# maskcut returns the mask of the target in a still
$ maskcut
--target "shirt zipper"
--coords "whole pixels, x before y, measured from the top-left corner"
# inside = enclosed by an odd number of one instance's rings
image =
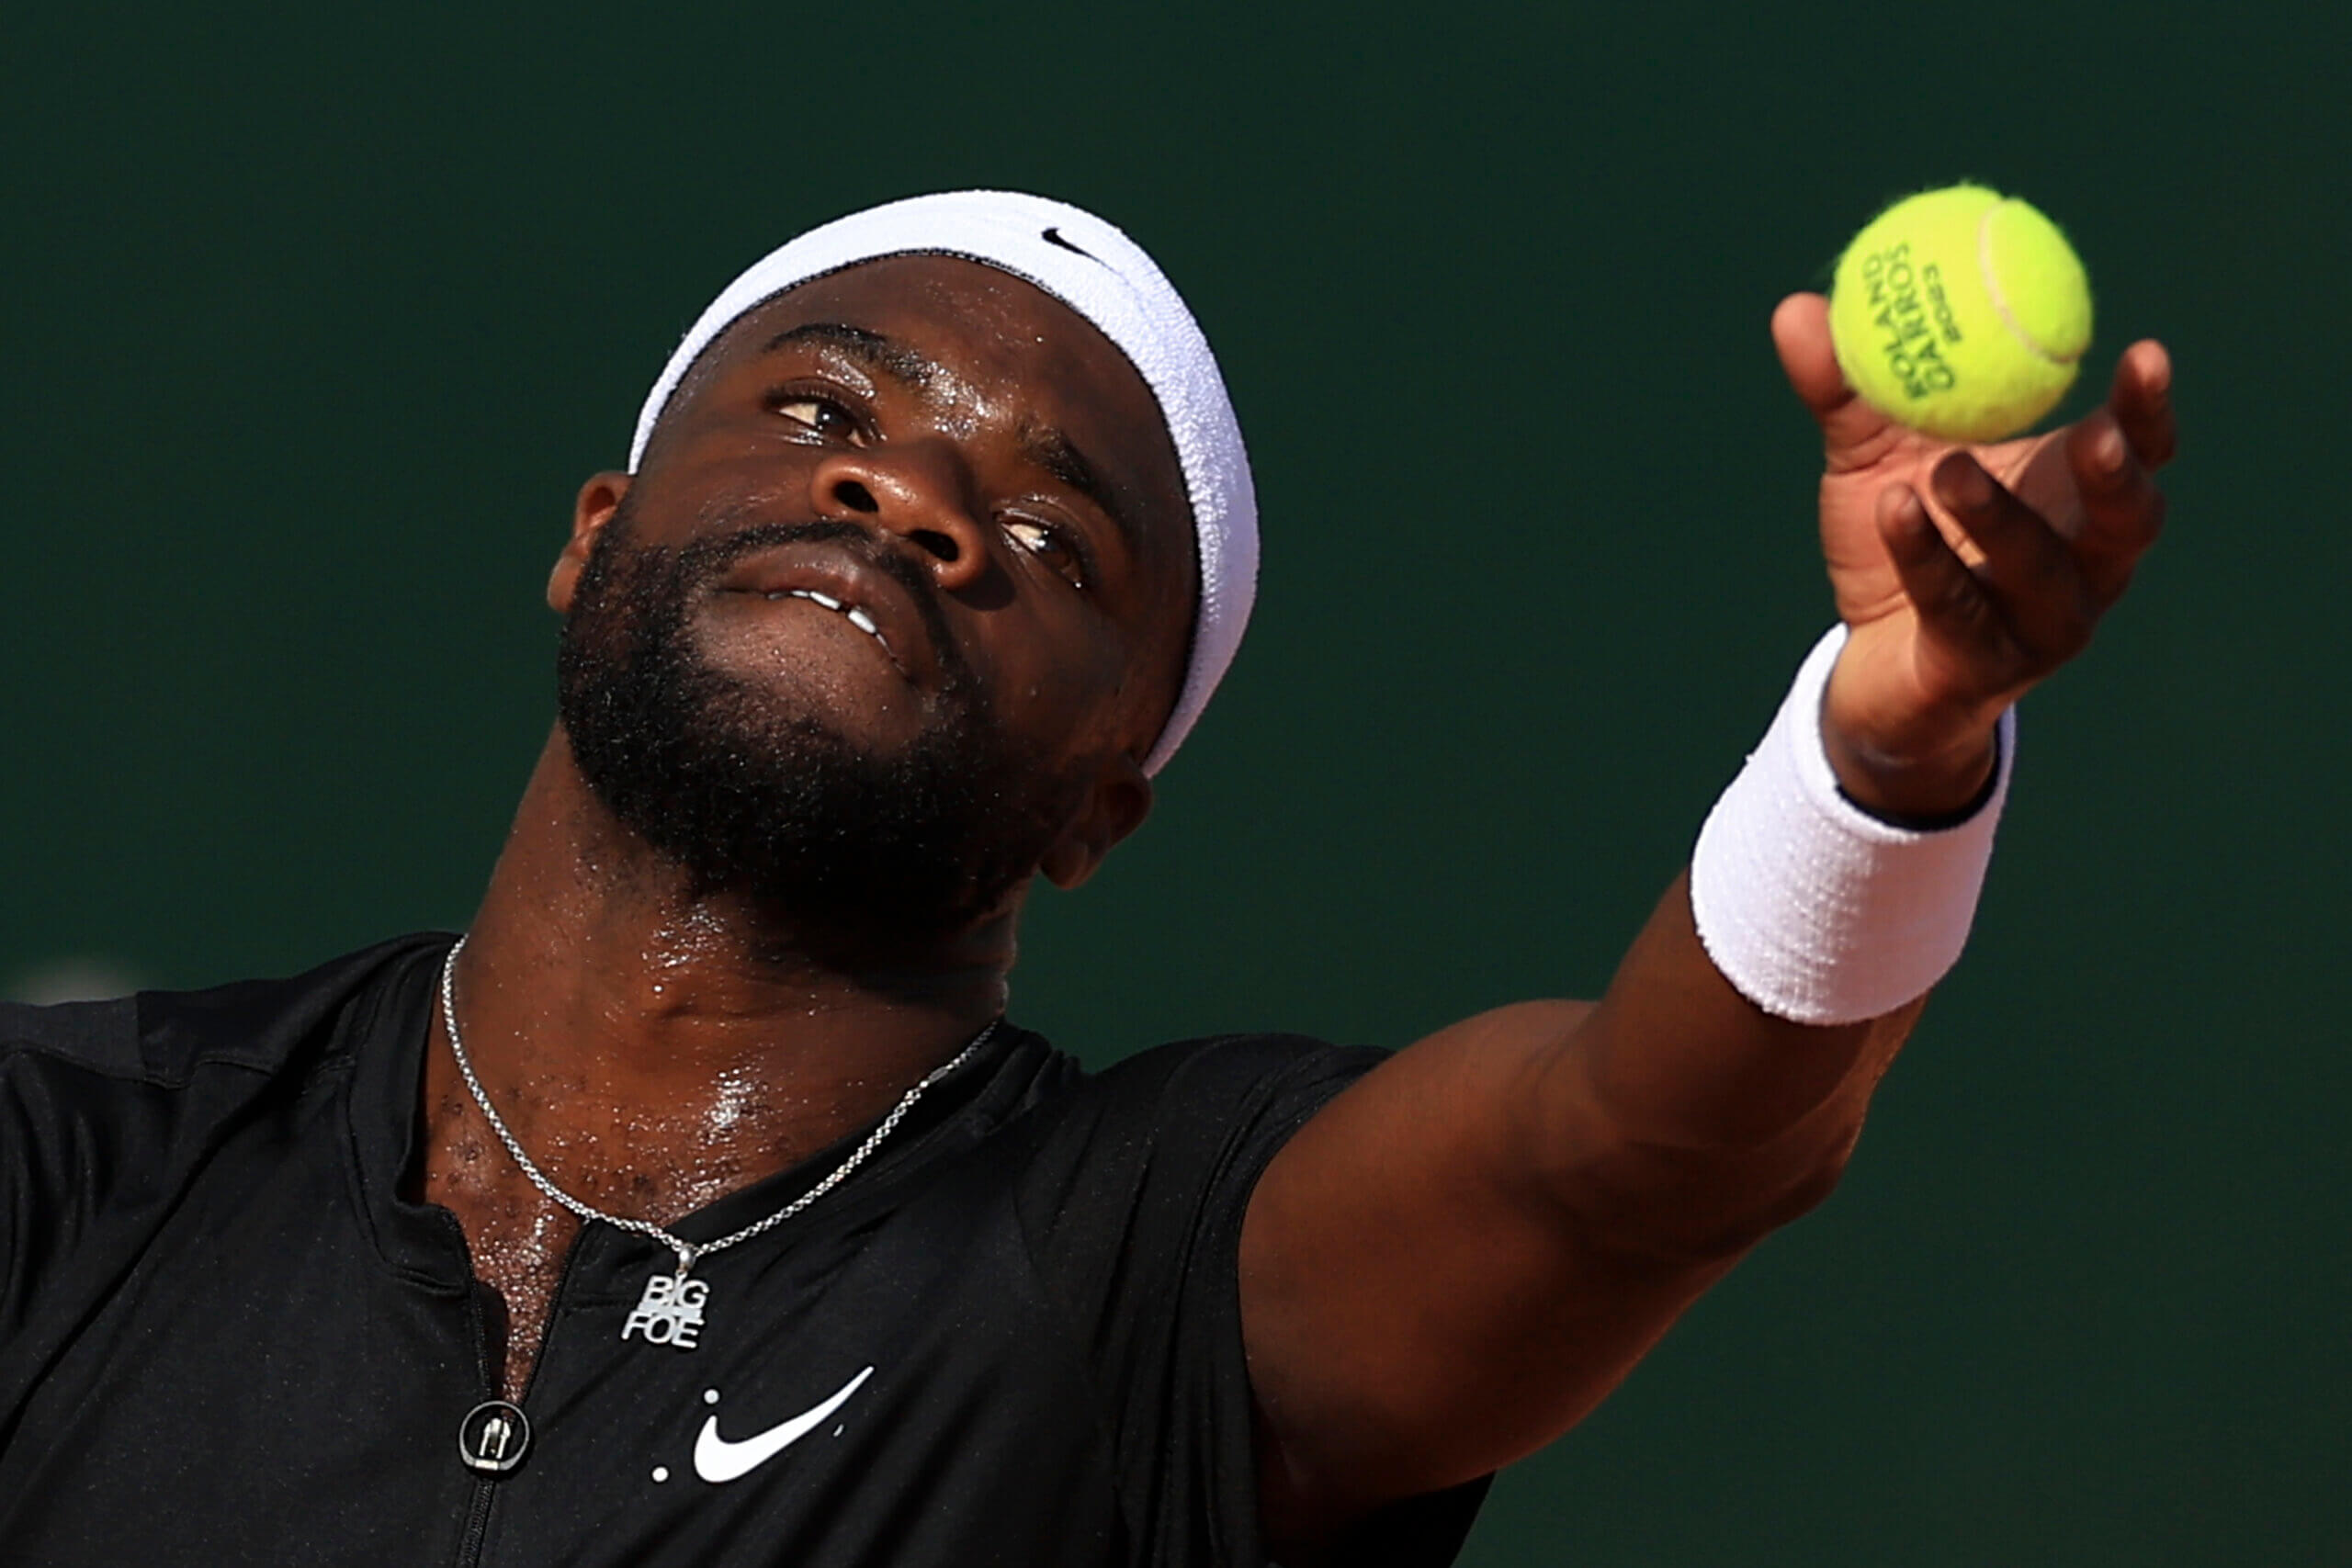
[[[528,1418],[527,1399],[546,1363],[557,1321],[588,1229],[584,1224],[567,1246],[556,1286],[548,1300],[537,1352],[526,1382],[516,1393],[513,1404]],[[487,1535],[489,1516],[499,1482],[485,1476],[475,1483],[454,1568],[478,1568]],[[481,1293],[490,1288],[472,1276],[469,1267],[468,1313],[485,1399],[503,1399],[502,1370],[491,1366],[487,1327]],[[538,1435],[533,1430],[530,1439],[536,1444]]]
[[[455,1562],[456,1568],[477,1568],[484,1543],[495,1483],[488,1478],[476,1479],[469,1506],[466,1523]],[[481,1293],[489,1288],[472,1276],[469,1266],[467,1293],[468,1314],[482,1389],[488,1390],[485,1398],[503,1398],[501,1380],[490,1360],[487,1326]],[[454,1215],[449,1223],[456,1229]]]
[[[466,1525],[457,1559],[457,1568],[477,1568],[486,1535],[488,1519],[495,1482],[481,1480],[475,1483]]]

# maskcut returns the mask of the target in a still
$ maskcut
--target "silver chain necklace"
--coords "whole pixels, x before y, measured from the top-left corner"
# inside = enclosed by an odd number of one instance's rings
[[[927,1090],[970,1060],[992,1035],[999,1021],[992,1021],[956,1055],[915,1083],[840,1166],[799,1196],[764,1218],[713,1241],[695,1245],[649,1221],[606,1213],[560,1190],[534,1163],[492,1103],[468,1056],[457,1021],[454,993],[455,965],[468,940],[461,936],[445,960],[439,982],[446,1032],[455,1061],[480,1111],[520,1169],[542,1195],[582,1219],[656,1239],[674,1251],[678,1265],[675,1275],[653,1275],[622,1328],[621,1340],[641,1336],[646,1341],[690,1351],[696,1347],[708,1299],[707,1282],[688,1277],[699,1258],[760,1235],[802,1212],[855,1171],[890,1134]]]

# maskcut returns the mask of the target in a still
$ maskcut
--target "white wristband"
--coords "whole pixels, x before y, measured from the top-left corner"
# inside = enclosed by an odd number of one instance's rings
[[[1887,1013],[1928,991],[1955,963],[1967,939],[2012,770],[2016,745],[2014,711],[2003,715],[1997,735],[1996,777],[1984,805],[1959,825],[1928,830],[1903,829],[1870,816],[1842,795],[1821,740],[1819,716],[1824,692],[1847,633],[1841,624],[1822,639],[1802,665],[1782,707],[1744,770],[1721,796],[1699,835],[1690,873],[1691,903],[1699,936],[1713,962],[1736,988],[1769,1013],[1812,1025],[1860,1021]]]

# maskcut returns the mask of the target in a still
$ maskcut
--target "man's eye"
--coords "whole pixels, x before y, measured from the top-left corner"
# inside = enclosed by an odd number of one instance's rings
[[[1054,528],[1028,519],[1013,518],[1005,525],[1006,532],[1013,542],[1077,585],[1082,586],[1081,564],[1076,553]]]
[[[863,433],[856,421],[844,408],[828,399],[803,396],[782,398],[773,404],[774,412],[784,418],[804,426],[820,438],[862,445]]]

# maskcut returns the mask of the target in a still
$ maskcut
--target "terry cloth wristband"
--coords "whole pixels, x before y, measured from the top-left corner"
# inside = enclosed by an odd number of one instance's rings
[[[1968,936],[2008,784],[2016,747],[2014,710],[1999,720],[1994,781],[1981,807],[1954,826],[1924,829],[1891,824],[1861,809],[1842,794],[1821,740],[1819,713],[1827,681],[1847,637],[1841,624],[1818,643],[1801,667],[1787,698],[1746,767],[1721,796],[1700,832],[1690,869],[1690,897],[1698,934],[1712,961],[1736,989],[1769,1013],[1816,1026],[1860,1021],[1887,1013],[1929,990],[1956,962]]]

